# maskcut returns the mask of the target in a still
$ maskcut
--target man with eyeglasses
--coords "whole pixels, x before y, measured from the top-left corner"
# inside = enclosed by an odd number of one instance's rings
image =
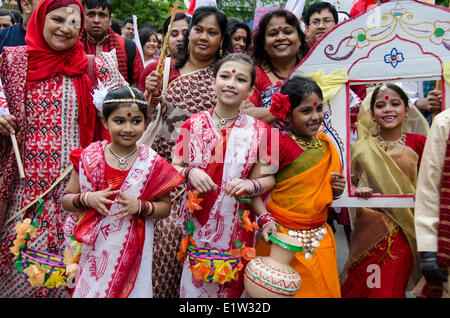
[[[336,25],[338,24],[338,14],[334,6],[327,2],[317,2],[310,5],[304,13],[303,18],[306,28],[306,35],[308,40],[311,47],[317,43],[322,37],[324,35]]]

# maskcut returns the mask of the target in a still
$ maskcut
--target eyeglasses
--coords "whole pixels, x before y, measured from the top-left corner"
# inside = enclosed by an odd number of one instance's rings
[[[330,18],[326,18],[322,20],[318,19],[316,19],[310,22],[310,25],[316,27],[317,27],[322,23],[327,27],[335,24],[335,23],[334,19]]]

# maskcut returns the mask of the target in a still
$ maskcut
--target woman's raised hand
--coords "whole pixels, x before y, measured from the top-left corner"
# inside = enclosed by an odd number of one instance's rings
[[[162,85],[162,77],[156,70],[152,72],[146,77],[145,83],[145,87],[146,91],[154,97],[160,96],[161,95]]]
[[[17,128],[16,121],[16,117],[12,115],[2,115],[4,116],[0,116],[0,134],[5,135],[14,135]]]

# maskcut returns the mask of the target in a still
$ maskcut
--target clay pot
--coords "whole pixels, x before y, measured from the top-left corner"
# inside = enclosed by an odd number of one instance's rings
[[[269,236],[272,242],[270,256],[268,257],[257,257],[248,263],[245,269],[244,278],[245,289],[250,296],[254,298],[289,298],[294,296],[300,288],[301,280],[300,275],[289,265],[295,253],[302,251],[302,247],[298,241],[288,235],[278,232],[273,236]]]

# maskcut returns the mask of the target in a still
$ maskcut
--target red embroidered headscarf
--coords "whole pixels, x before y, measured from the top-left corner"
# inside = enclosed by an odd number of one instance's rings
[[[41,0],[39,4],[34,11],[29,21],[25,41],[27,45],[26,51],[29,57],[27,75],[27,85],[32,84],[33,82],[45,80],[57,73],[61,73],[68,76],[73,76],[78,102],[78,113],[80,129],[80,142],[82,147],[87,147],[93,140],[94,135],[96,114],[92,99],[92,87],[87,72],[88,59],[83,47],[82,43],[78,40],[72,48],[64,51],[55,51],[48,45],[43,35],[46,14],[60,7],[74,6],[75,5],[79,7],[81,18],[81,23],[80,34],[84,27],[84,11],[79,0]]]

